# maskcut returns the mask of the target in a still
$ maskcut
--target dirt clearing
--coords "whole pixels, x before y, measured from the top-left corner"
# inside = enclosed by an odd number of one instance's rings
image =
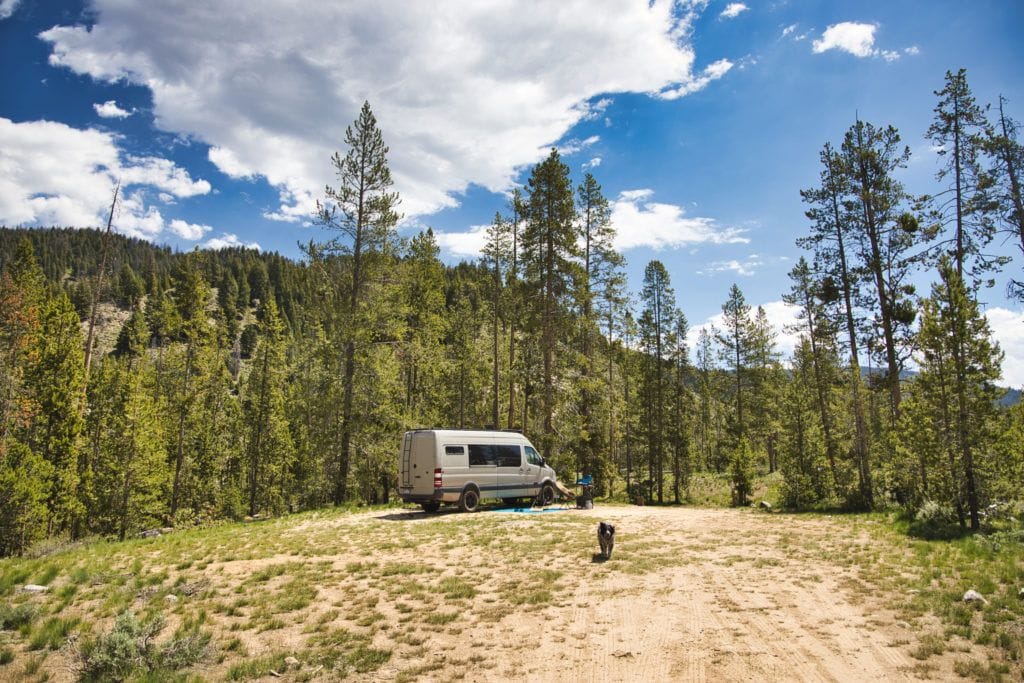
[[[394,511],[353,514],[325,511],[245,525],[237,524],[69,552],[56,570],[41,564],[30,570],[54,575],[50,596],[31,597],[53,619],[77,620],[82,632],[50,653],[14,642],[15,661],[0,671],[0,678],[38,671],[57,681],[76,678],[75,638],[86,639],[108,631],[116,615],[127,609],[141,615],[159,612],[166,616],[165,639],[182,624],[198,625],[212,636],[207,657],[188,670],[209,680],[503,681],[512,680],[619,681],[653,680],[708,681],[744,680],[831,681],[956,680],[955,666],[987,661],[985,648],[966,639],[949,640],[935,618],[900,610],[911,598],[901,560],[910,547],[873,531],[871,519],[771,514],[752,510],[607,506],[591,511],[564,510],[533,514],[489,509],[476,514]],[[608,519],[618,527],[613,557],[606,562],[598,555],[597,522]],[[61,605],[46,602],[62,594]]]

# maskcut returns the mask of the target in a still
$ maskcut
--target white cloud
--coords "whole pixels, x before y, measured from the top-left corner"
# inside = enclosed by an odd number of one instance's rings
[[[737,17],[742,12],[749,10],[749,7],[745,4],[741,2],[732,2],[720,13],[720,17],[729,19]]]
[[[998,307],[988,308],[985,313],[994,337],[998,342],[1005,355],[1002,368],[1003,374],[1001,384],[1013,388],[1024,388],[1024,312],[1010,310]]]
[[[435,232],[435,236],[439,246],[450,254],[457,257],[476,258],[480,256],[486,243],[488,225],[470,226],[469,231],[461,232]]]
[[[127,235],[152,239],[164,229],[165,223],[159,210],[146,204],[146,193],[153,189],[179,198],[209,193],[210,185],[204,180],[193,181],[185,170],[162,158],[121,155],[113,135],[93,129],[76,129],[61,123],[42,121],[16,123],[0,116],[0,222],[9,225],[54,225],[84,227],[105,225],[116,182],[121,179],[122,191],[114,221],[114,228]]]
[[[735,259],[715,261],[708,264],[706,268],[696,272],[699,274],[711,274],[727,272],[731,272],[741,276],[747,277],[755,275],[758,269],[765,264],[764,259],[756,254],[752,254],[742,261]]]
[[[611,94],[647,93],[669,99],[692,93],[725,74],[732,64],[723,59],[694,74],[695,53],[690,40],[693,21],[707,3],[666,0],[624,3],[619,0],[573,0],[535,5],[527,12],[517,0],[406,2],[399,0],[361,0],[305,6],[297,13],[291,0],[225,0],[210,6],[187,1],[96,0],[94,26],[57,26],[39,35],[53,46],[50,63],[105,81],[125,80],[151,89],[156,126],[209,144],[209,159],[231,177],[263,177],[281,191],[284,201],[266,214],[283,220],[309,216],[326,183],[333,182],[329,155],[344,148],[344,131],[365,99],[370,101],[390,149],[390,165],[406,216],[424,215],[454,205],[471,182],[497,192],[507,189],[522,167],[536,162],[580,120],[601,115]]]
[[[910,55],[912,56],[917,55],[921,52],[918,46],[909,46],[903,50],[904,54]]]
[[[194,241],[201,239],[204,235],[212,230],[211,226],[199,224],[191,224],[179,219],[175,219],[171,221],[169,226],[171,231],[183,239]]]
[[[861,58],[875,55],[874,44],[875,39],[874,34],[878,27],[874,24],[853,22],[843,22],[829,26],[825,31],[820,39],[813,41],[813,53],[821,53],[835,48]]]
[[[109,100],[101,104],[97,103],[92,104],[94,109],[99,116],[103,118],[117,118],[122,119],[131,116],[135,110],[130,111],[122,109],[118,106],[115,100]]]
[[[601,156],[597,156],[592,158],[588,161],[583,164],[582,167],[585,170],[591,169],[600,166],[603,160]]]
[[[749,242],[737,228],[720,228],[714,219],[703,217],[688,217],[680,206],[652,201],[653,191],[649,189],[623,191],[612,203],[611,220],[617,231],[615,245],[620,251],[643,246],[658,249],[705,243],[745,243]]]
[[[203,243],[202,247],[206,249],[217,250],[236,247],[243,247],[258,250],[262,249],[257,242],[243,243],[235,234],[227,233],[222,233],[220,237],[212,238]]]
[[[558,147],[559,154],[563,156],[570,156],[586,149],[599,141],[600,137],[596,135],[592,135],[585,139],[581,140],[575,138],[571,139]]]
[[[798,24],[795,23],[785,27],[782,32],[781,37],[784,38],[791,34],[798,28]]]
[[[9,18],[13,13],[20,3],[20,0],[0,0],[0,20]]]
[[[706,87],[709,83],[722,77],[735,65],[729,59],[721,59],[707,66],[699,77],[695,77],[682,85],[666,89],[659,93],[659,97],[668,100],[676,99],[694,93]]]

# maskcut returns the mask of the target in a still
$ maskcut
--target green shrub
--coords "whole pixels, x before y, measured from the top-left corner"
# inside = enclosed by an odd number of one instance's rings
[[[908,535],[929,540],[949,540],[963,535],[964,531],[959,524],[955,512],[949,507],[933,501],[925,501],[915,515],[913,521],[909,524]]]
[[[205,655],[211,636],[193,627],[179,629],[170,640],[162,645],[156,644],[155,639],[164,626],[163,616],[158,614],[144,621],[139,621],[132,612],[126,611],[118,616],[111,631],[85,644],[81,652],[83,663],[82,680],[89,681],[123,680],[144,674],[165,671],[175,671],[189,666],[200,660]]]
[[[36,618],[38,614],[38,608],[34,605],[30,603],[23,603],[15,606],[7,605],[0,605],[0,630],[16,630],[25,625],[32,623]]]

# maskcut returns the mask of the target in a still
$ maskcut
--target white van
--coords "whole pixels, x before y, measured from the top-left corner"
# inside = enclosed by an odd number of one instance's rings
[[[436,511],[442,504],[458,504],[463,511],[477,511],[481,498],[499,498],[509,502],[519,498],[537,498],[541,504],[548,505],[554,501],[556,476],[527,438],[520,433],[512,431],[432,430],[424,429],[405,432],[400,455],[399,494],[404,501],[418,503],[428,512]]]

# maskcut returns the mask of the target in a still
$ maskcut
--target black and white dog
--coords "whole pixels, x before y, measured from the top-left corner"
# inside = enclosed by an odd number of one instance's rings
[[[606,559],[610,559],[614,548],[615,532],[615,527],[608,522],[603,521],[599,523],[597,533],[602,556]]]

